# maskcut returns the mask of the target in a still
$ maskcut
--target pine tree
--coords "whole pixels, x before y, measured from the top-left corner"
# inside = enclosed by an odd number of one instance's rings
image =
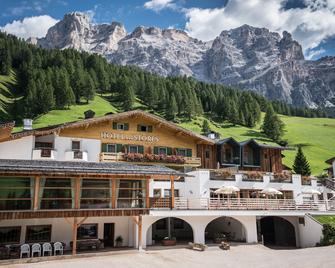
[[[310,166],[302,150],[301,146],[299,146],[298,149],[298,151],[295,158],[293,166],[293,170],[294,170],[296,174],[299,174],[303,176],[309,176],[311,175],[311,171]]]
[[[129,85],[130,86],[126,86],[124,90],[123,101],[122,107],[124,111],[128,111],[132,109],[134,104],[135,99],[135,95],[134,92],[133,87]]]
[[[202,129],[202,134],[204,135],[208,135],[211,131],[209,124],[209,122],[205,119],[203,120]]]
[[[174,94],[172,93],[170,100],[170,102],[167,106],[166,117],[168,120],[173,120],[171,121],[175,120],[176,116],[178,112],[178,109],[176,99]]]
[[[0,74],[3,75],[8,75],[10,71],[11,67],[11,58],[10,51],[7,46],[3,45],[0,48]]]
[[[83,90],[83,97],[86,101],[87,104],[90,101],[88,100],[93,100],[95,92],[95,85],[93,80],[89,74],[87,72],[85,79],[85,86]]]
[[[283,123],[275,112],[271,104],[269,104],[267,108],[263,123],[261,127],[262,131],[266,134],[265,135],[271,139],[276,142],[279,142],[284,133],[284,123]]]

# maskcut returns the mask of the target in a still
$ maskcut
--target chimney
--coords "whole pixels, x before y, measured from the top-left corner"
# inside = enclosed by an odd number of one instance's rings
[[[31,119],[23,119],[23,130],[32,130],[32,128],[33,120]]]

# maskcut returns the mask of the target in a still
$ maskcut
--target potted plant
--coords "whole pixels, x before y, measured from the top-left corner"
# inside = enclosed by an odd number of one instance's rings
[[[175,246],[176,244],[176,238],[174,237],[165,237],[162,241],[162,245],[165,246]]]
[[[225,242],[227,239],[226,235],[222,232],[217,232],[219,233],[215,233],[214,238],[214,243],[220,244],[221,242]]]
[[[116,247],[121,247],[123,243],[123,239],[121,235],[120,235],[118,236],[117,236],[115,240],[116,244]]]

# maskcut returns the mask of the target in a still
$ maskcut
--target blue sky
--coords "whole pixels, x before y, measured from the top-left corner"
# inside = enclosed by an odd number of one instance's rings
[[[108,0],[31,0],[1,0],[0,23],[1,30],[7,31],[24,38],[31,36],[43,37],[46,33],[47,29],[63,18],[64,14],[73,11],[81,11],[90,14],[94,23],[109,23],[113,21],[118,21],[124,24],[129,33],[138,25],[153,26],[164,28],[171,27],[186,30],[191,36],[204,40],[210,40],[214,38],[223,30],[234,28],[246,23],[258,27],[265,27],[271,30],[281,32],[286,29],[303,45],[305,56],[314,59],[327,55],[335,55],[335,0],[126,0],[120,1]]]

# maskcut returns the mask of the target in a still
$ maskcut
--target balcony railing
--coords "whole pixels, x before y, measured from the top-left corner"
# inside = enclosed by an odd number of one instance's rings
[[[88,153],[85,151],[75,150],[71,150],[73,151],[66,151],[65,154],[65,160],[68,161],[88,161]]]
[[[277,210],[302,211],[300,210],[309,211],[335,211],[335,200],[304,201],[299,202],[292,199],[276,199],[254,198],[232,198],[228,199],[208,198],[190,198],[176,197],[174,204],[174,209],[181,210]],[[159,203],[155,203],[155,207],[151,205],[151,209],[165,209],[170,207],[169,205],[159,206]],[[165,200],[169,204],[170,200]]]
[[[121,161],[141,163],[146,163],[144,164],[153,163],[160,163],[166,165],[185,165],[192,166],[196,167],[201,166],[201,158],[195,157],[187,157],[172,155],[167,156],[165,155],[143,154],[135,153],[134,154],[130,153],[129,154],[123,153],[115,153],[102,152],[100,155],[100,162],[114,162]]]
[[[36,148],[34,149],[33,150],[32,159],[35,160],[43,160],[41,159],[55,160],[57,157],[57,151],[55,149],[49,148]]]

